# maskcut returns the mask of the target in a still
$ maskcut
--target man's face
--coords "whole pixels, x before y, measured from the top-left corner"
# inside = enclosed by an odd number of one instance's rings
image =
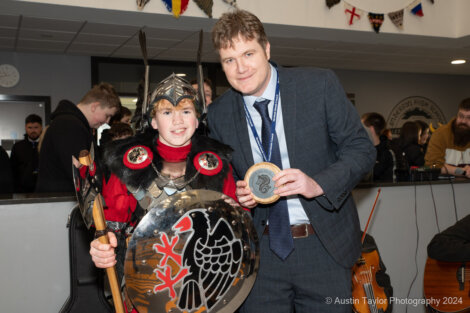
[[[95,102],[90,104],[91,106],[91,111],[92,113],[89,122],[91,128],[96,129],[100,127],[102,125],[106,123],[109,123],[110,118],[116,113],[118,109],[115,107],[102,107],[99,102]]]
[[[463,146],[467,145],[470,141],[470,111],[463,110],[459,110],[454,124],[452,128],[452,129],[454,133],[454,143],[458,146]]]
[[[459,110],[457,115],[456,122],[456,126],[457,128],[466,129],[470,129],[470,111],[463,110]]]
[[[159,130],[159,138],[162,143],[172,147],[180,147],[188,145],[198,125],[198,121],[194,105],[191,100],[184,101],[188,99],[183,99],[175,108],[169,101],[165,100],[161,103],[152,120],[151,124],[153,128]]]
[[[35,140],[38,139],[41,134],[42,130],[42,126],[40,123],[34,122],[36,123],[27,123],[25,126],[25,130],[27,135],[31,140]]]
[[[261,96],[269,83],[270,73],[270,66],[268,61],[270,57],[270,46],[268,42],[265,49],[260,45],[256,39],[251,40],[247,40],[240,36],[234,38],[232,47],[223,48],[219,49],[220,60],[227,79],[233,88],[245,95]]]
[[[206,106],[209,106],[212,102],[212,90],[210,86],[206,83],[204,81],[204,90]],[[192,84],[192,87],[196,90],[198,91],[198,84]]]

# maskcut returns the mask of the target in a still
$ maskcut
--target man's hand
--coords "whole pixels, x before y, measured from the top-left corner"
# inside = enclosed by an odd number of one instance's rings
[[[246,182],[242,180],[240,180],[236,182],[237,189],[236,187],[236,194],[238,201],[240,204],[242,206],[249,209],[254,208],[257,204],[257,203],[253,198],[251,191]]]
[[[117,247],[117,238],[113,232],[109,232],[107,233],[109,240],[110,244],[105,244],[101,243],[98,239],[93,240],[90,245],[90,250],[89,252],[96,267],[101,268],[107,268],[111,267],[115,265],[117,261],[116,260],[115,248]]]
[[[463,168],[463,169],[465,172],[465,177],[470,178],[470,165],[465,165]]]
[[[272,178],[275,183],[275,187],[274,194],[277,194],[281,196],[301,195],[307,198],[313,198],[324,194],[324,192],[320,185],[300,170],[298,169],[285,169],[278,173]]]

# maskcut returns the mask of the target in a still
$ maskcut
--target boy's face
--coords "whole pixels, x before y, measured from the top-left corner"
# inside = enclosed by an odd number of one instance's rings
[[[110,118],[116,113],[118,109],[115,107],[102,107],[99,102],[94,102],[90,104],[91,106],[91,113],[92,113],[90,117],[89,122],[91,128],[96,129],[100,127],[102,125],[106,123],[109,123]]]
[[[159,131],[159,138],[162,143],[172,147],[180,147],[188,145],[198,125],[198,120],[193,102],[188,99],[184,99],[179,102],[177,107],[174,107],[168,100],[161,100],[157,103],[158,107],[151,123],[152,127]]]

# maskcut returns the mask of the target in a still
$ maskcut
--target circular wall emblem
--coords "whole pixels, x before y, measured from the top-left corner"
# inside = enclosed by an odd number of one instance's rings
[[[409,121],[422,120],[428,124],[431,123],[437,128],[438,123],[446,124],[446,120],[439,106],[429,99],[421,96],[413,96],[404,99],[395,106],[389,115],[387,122],[388,126],[392,131],[392,133],[395,137],[399,135],[403,124]]]

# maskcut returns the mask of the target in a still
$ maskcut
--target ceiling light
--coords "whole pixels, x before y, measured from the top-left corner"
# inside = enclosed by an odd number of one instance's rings
[[[183,77],[187,76],[186,75],[185,73],[177,73],[176,76]]]
[[[459,64],[463,64],[466,63],[466,60],[462,59],[456,59],[458,60],[453,60],[452,59],[451,64],[455,65]]]

